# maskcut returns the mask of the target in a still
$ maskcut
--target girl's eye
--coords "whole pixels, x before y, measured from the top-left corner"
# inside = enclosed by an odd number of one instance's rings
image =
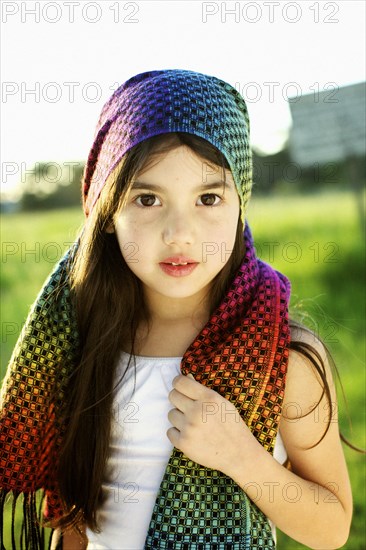
[[[218,204],[221,200],[221,197],[217,195],[212,193],[207,193],[209,194],[204,194],[200,196],[199,201],[200,205],[209,206],[214,206]]]
[[[135,201],[139,206],[148,207],[156,206],[157,204],[154,202],[158,200],[157,197],[153,194],[144,194],[137,197],[136,197]]]

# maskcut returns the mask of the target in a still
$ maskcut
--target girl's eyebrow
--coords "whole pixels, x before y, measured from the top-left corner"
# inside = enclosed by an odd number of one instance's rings
[[[204,191],[214,189],[221,189],[225,184],[225,188],[232,190],[233,189],[231,183],[227,181],[226,182],[222,181],[218,181],[216,182],[203,184],[195,188],[194,191]],[[151,184],[139,181],[135,181],[130,190],[151,190],[160,192],[164,190],[161,186],[155,184]]]

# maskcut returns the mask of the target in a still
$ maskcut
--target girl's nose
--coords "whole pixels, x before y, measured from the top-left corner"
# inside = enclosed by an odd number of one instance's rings
[[[168,245],[175,244],[181,246],[194,243],[194,220],[189,214],[182,212],[177,212],[176,210],[169,213],[165,220],[162,234],[164,243]]]

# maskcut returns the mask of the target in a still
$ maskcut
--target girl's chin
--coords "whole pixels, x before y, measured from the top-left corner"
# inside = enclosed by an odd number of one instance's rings
[[[197,284],[194,285],[188,284],[188,280],[184,285],[184,278],[178,278],[170,277],[171,284],[167,283],[163,285],[155,285],[143,284],[145,298],[148,300],[151,299],[157,304],[157,300],[192,300],[193,298],[199,303],[201,302],[203,297],[207,295],[210,285],[210,284],[203,285],[201,284],[197,290]]]

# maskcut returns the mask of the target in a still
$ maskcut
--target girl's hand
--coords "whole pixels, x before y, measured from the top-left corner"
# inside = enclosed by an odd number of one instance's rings
[[[172,444],[179,449],[190,459],[204,466],[227,473],[233,460],[243,460],[243,451],[244,447],[246,456],[256,449],[259,444],[243,421],[234,405],[215,391],[197,382],[190,373],[188,376],[179,375],[173,379],[173,388],[169,394],[169,400],[176,407],[168,412],[168,418],[173,426],[167,430],[167,435]]]

